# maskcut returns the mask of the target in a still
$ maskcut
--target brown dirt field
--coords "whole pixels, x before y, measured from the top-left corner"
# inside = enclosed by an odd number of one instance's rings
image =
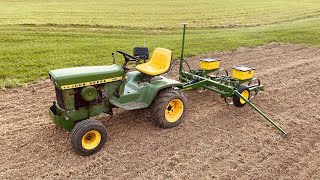
[[[231,67],[237,64],[247,64],[256,68],[256,77],[260,78],[267,89],[252,101],[291,134],[285,139],[271,125],[252,109],[248,106],[241,108],[226,105],[223,100],[217,94],[207,91],[203,92],[191,91],[185,92],[189,107],[189,113],[186,119],[179,127],[171,129],[162,129],[155,127],[148,116],[148,111],[142,110],[130,112],[117,109],[114,116],[102,115],[96,118],[104,123],[108,129],[109,140],[101,151],[89,157],[83,157],[78,155],[73,151],[69,142],[69,133],[55,126],[50,120],[47,114],[47,109],[55,98],[53,87],[48,80],[15,89],[1,90],[0,113],[0,179],[64,179],[68,178],[77,179],[98,179],[102,178],[131,179],[197,179],[201,178],[208,179],[216,178],[227,179],[320,179],[320,115],[318,94],[320,93],[320,49],[298,45],[282,44],[272,44],[255,48],[242,48],[235,52],[214,53],[209,55],[222,58],[222,67]],[[197,65],[198,61],[191,61],[193,66]]]

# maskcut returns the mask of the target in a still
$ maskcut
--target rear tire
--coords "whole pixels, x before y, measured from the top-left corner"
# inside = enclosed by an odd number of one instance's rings
[[[244,85],[240,85],[239,89],[238,87],[238,92],[248,99],[249,101],[250,97],[250,91],[248,87],[249,86]],[[236,95],[234,93],[233,98],[233,104],[237,107],[243,107],[246,103],[245,101]]]
[[[150,107],[150,115],[153,120],[157,126],[164,128],[170,128],[178,126],[183,120],[187,113],[187,101],[186,99],[180,91],[172,89],[166,89],[161,91],[160,91],[155,98],[151,106]]]
[[[78,122],[72,130],[71,133],[71,144],[73,148],[77,153],[81,155],[86,156],[93,154],[99,151],[104,145],[107,140],[107,135],[105,126],[100,122],[100,121],[87,119],[82,121]]]

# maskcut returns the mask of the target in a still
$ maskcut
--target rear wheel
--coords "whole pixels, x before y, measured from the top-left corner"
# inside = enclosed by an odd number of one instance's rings
[[[167,89],[159,92],[150,108],[150,115],[153,120],[156,124],[158,126],[164,128],[171,128],[179,125],[183,120],[187,112],[187,103],[186,99],[180,91],[171,89]]]
[[[71,135],[71,144],[74,150],[78,153],[82,155],[87,156],[95,153],[101,149],[105,143],[107,139],[107,135],[105,126],[99,121],[93,120],[87,119],[89,120],[84,120],[80,122],[78,122],[72,130]]]
[[[250,91],[248,87],[249,86],[242,85],[238,88],[238,92],[247,99],[249,100],[250,96]],[[233,104],[237,107],[243,107],[246,103],[243,99],[234,94],[233,97]]]

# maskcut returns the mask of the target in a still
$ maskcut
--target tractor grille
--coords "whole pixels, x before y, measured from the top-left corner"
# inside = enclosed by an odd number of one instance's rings
[[[64,106],[64,102],[63,97],[62,90],[61,90],[56,87],[55,88],[57,102],[60,107],[64,109],[65,107]]]

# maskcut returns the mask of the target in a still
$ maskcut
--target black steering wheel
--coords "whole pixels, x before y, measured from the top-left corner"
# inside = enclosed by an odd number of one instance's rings
[[[139,58],[132,56],[124,52],[117,50],[117,52],[123,55],[126,61],[139,61]]]

